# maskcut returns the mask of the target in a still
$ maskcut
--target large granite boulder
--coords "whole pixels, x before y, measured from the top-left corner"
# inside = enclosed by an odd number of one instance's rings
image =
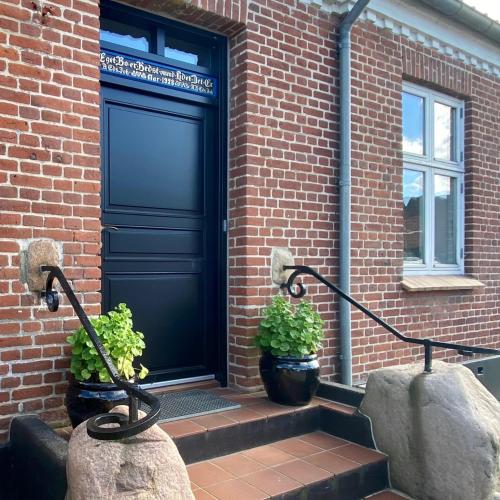
[[[368,380],[365,397],[360,410],[371,418],[375,440],[378,448],[389,456],[391,481],[394,487],[419,500],[491,500],[500,498],[500,404],[477,380],[471,371],[460,365],[435,361],[432,373],[422,373],[423,364],[383,369],[371,374]]]
[[[157,424],[136,436],[118,441],[106,441],[96,440],[88,436],[85,421],[73,431],[69,444],[67,463],[67,472],[68,488],[66,500],[114,500],[123,499],[146,500],[194,500],[189,479],[185,465],[173,441]],[[112,410],[127,414],[128,410],[127,406],[119,406]]]

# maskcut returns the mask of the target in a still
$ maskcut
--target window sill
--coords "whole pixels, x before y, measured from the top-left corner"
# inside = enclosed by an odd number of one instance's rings
[[[445,275],[429,275],[425,276],[407,276],[402,279],[401,284],[403,289],[409,292],[442,291],[457,290],[469,290],[486,286],[483,283],[473,278],[467,276]]]

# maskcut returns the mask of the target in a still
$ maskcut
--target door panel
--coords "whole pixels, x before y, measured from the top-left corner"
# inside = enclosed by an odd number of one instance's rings
[[[201,231],[197,231],[168,229],[123,227],[118,231],[109,231],[107,240],[108,244],[107,248],[109,260],[126,259],[161,258],[165,256],[178,256],[180,257],[190,255],[197,256],[201,256],[203,251],[203,244]]]
[[[150,369],[150,382],[216,373],[219,356],[217,352],[218,307],[216,294],[209,293],[209,283],[217,283],[218,264],[217,259],[217,208],[218,184],[214,140],[207,140],[214,128],[213,112],[210,108],[142,94],[134,91],[102,87],[103,133],[103,263],[103,293],[104,309],[108,310],[121,302],[126,302],[133,312],[134,327],[145,334],[146,350],[141,362]]]
[[[168,274],[149,273],[127,274],[110,274],[105,279],[105,286],[109,295],[116,303],[125,302],[134,308],[134,326],[146,335],[147,348],[141,361],[154,373],[163,372],[167,369],[170,375],[182,377],[188,369],[193,373],[203,373],[206,363],[203,342],[200,342],[200,331],[203,327],[203,309],[199,299],[201,292],[201,274],[176,273]],[[112,301],[111,306],[116,305]]]
[[[109,140],[109,207],[122,207],[126,210],[155,211],[179,211],[199,213],[203,207],[203,143],[202,117],[188,118],[165,112],[157,112],[124,105],[115,104],[108,107]]]

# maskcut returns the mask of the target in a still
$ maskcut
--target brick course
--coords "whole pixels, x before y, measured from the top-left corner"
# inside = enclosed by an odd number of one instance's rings
[[[499,170],[498,139],[500,132],[500,82],[498,78],[480,71],[460,61],[368,23],[363,23],[353,29],[353,264],[352,290],[356,298],[408,335],[419,337],[432,337],[445,341],[495,347],[500,347],[499,285],[500,254],[498,250],[500,223],[496,215],[499,210]],[[481,280],[486,286],[475,291],[408,293],[401,289],[403,243],[402,194],[402,172],[403,164],[401,147],[402,121],[400,95],[405,79],[465,100],[465,272]],[[409,363],[422,358],[422,348],[408,348],[356,312],[353,316],[353,371],[355,380],[364,380],[369,371],[384,366]],[[435,356],[450,361],[461,361],[461,357],[450,351],[437,350]]]
[[[277,292],[270,284],[270,256],[272,247],[291,247],[299,258],[319,267],[327,276],[335,273],[334,225],[336,218],[336,192],[333,182],[334,156],[336,141],[333,118],[336,114],[335,91],[335,47],[330,35],[336,22],[317,9],[303,4],[270,2],[266,4],[251,3],[245,30],[231,41],[231,118],[229,219],[230,223],[229,343],[230,383],[253,389],[260,384],[258,369],[259,352],[252,346],[261,307],[267,303],[269,295]],[[313,285],[309,291],[333,330],[335,311],[325,291]],[[323,358],[326,373],[333,374],[333,359],[336,353],[337,338],[326,340]]]
[[[352,222],[353,292],[357,298],[406,333],[500,347],[499,162],[500,87],[498,78],[365,21],[354,27],[352,48],[353,104],[353,209]],[[50,423],[64,419],[63,398],[68,360],[67,334],[79,325],[65,300],[58,314],[49,313],[20,281],[20,254],[31,238],[51,238],[63,243],[64,269],[89,314],[100,312],[100,218],[98,24],[99,9],[96,1],[55,0],[53,14],[43,16],[25,0],[11,0],[0,3],[0,388],[0,437],[5,437],[11,415],[35,411]],[[276,289],[271,285],[270,258],[272,247],[290,247],[299,263],[309,264],[336,282],[338,277],[338,64],[335,41],[338,17],[297,1],[258,0],[254,2],[130,0],[129,4],[226,34],[230,37],[229,293],[229,382],[251,390],[259,385],[258,354],[252,343],[260,312]],[[401,91],[403,79],[430,86],[466,101],[466,246],[466,271],[487,284],[483,290],[471,292],[405,293],[400,286],[402,267],[402,214]],[[421,359],[421,349],[406,347],[353,311],[353,355],[355,379],[362,380],[371,369]],[[324,376],[334,380],[338,376],[337,302],[322,288],[311,282],[307,292],[327,321],[328,337],[321,355]],[[459,358],[443,351],[436,354],[454,362]]]
[[[63,299],[59,315],[50,314],[34,294],[30,294],[20,280],[20,253],[31,239],[49,238],[62,242],[65,272],[70,276],[80,299],[89,313],[96,314],[100,309],[99,255],[100,224],[99,142],[98,27],[99,8],[95,2],[54,1],[54,12],[43,18],[30,2],[13,0],[0,3],[0,274],[0,354],[1,364],[0,438],[5,438],[11,415],[37,411],[46,421],[55,422],[64,420],[63,398],[69,351],[64,338],[77,325],[72,310]]]

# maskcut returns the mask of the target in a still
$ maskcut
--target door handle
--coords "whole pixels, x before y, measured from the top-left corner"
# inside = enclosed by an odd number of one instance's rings
[[[105,231],[107,229],[117,231],[119,230],[118,227],[109,225],[104,225],[102,226]]]

